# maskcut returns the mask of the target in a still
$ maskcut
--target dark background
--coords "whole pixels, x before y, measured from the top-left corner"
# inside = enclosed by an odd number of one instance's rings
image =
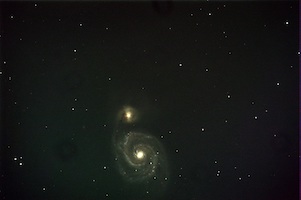
[[[271,200],[297,200],[299,195],[299,104],[299,59],[300,53],[298,45],[299,29],[299,1],[279,2],[170,2],[13,2],[1,2],[1,64],[1,161],[0,198],[5,199],[47,199],[51,200],[98,199],[176,199]],[[123,180],[118,172],[114,158],[112,139],[117,114],[124,105],[130,105],[141,113],[138,126],[148,131],[161,142],[166,152],[169,176],[164,189],[160,184],[152,181],[151,187]]]

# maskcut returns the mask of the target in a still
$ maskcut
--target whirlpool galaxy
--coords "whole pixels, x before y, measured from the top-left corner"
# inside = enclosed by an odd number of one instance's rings
[[[130,107],[124,107],[118,114],[119,118],[120,118],[115,132],[113,141],[117,164],[120,174],[126,181],[131,182],[140,182],[144,181],[147,183],[151,180],[166,182],[168,178],[167,162],[166,157],[163,146],[157,138],[153,135],[144,131],[139,130],[135,130],[135,129],[132,123],[137,120],[137,115],[136,110]]]

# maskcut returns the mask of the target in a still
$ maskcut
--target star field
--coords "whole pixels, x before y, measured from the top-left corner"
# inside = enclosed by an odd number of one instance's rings
[[[0,4],[0,37],[1,125],[0,184],[0,199],[52,199],[118,199],[131,200],[136,199],[177,200],[200,199],[231,200],[278,199],[297,200],[299,195],[299,64],[300,58],[299,35],[299,1],[239,2],[209,2],[205,1],[183,2],[178,1],[112,2],[2,2]]]

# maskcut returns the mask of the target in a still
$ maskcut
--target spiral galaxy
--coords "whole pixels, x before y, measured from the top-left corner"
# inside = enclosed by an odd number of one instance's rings
[[[167,180],[167,175],[166,156],[162,144],[158,141],[156,137],[150,134],[143,131],[132,130],[132,126],[128,126],[129,120],[124,120],[135,116],[135,113],[129,112],[135,109],[125,108],[119,115],[121,118],[115,132],[113,141],[114,145],[114,149],[117,163],[119,171],[126,181],[136,182],[153,179],[154,180],[160,180],[162,181]]]
[[[150,135],[136,132],[129,132],[123,136],[117,144],[116,149],[117,157],[119,164],[119,168],[121,175],[125,177],[128,181],[135,181],[144,180],[149,178],[158,179],[164,175],[164,153],[161,145],[157,139]]]

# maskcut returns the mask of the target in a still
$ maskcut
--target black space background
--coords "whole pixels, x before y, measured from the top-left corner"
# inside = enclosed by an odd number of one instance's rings
[[[1,49],[1,99],[1,167],[0,198],[5,199],[47,199],[51,200],[70,199],[131,199],[210,200],[214,199],[233,200],[297,200],[299,195],[299,29],[299,1],[283,2],[60,2],[1,2],[1,35],[0,39]],[[146,187],[122,179],[114,159],[112,139],[117,114],[124,105],[130,105],[138,110],[141,114],[136,126],[150,133],[160,141],[166,152],[169,176],[163,189],[159,181],[154,180]]]

